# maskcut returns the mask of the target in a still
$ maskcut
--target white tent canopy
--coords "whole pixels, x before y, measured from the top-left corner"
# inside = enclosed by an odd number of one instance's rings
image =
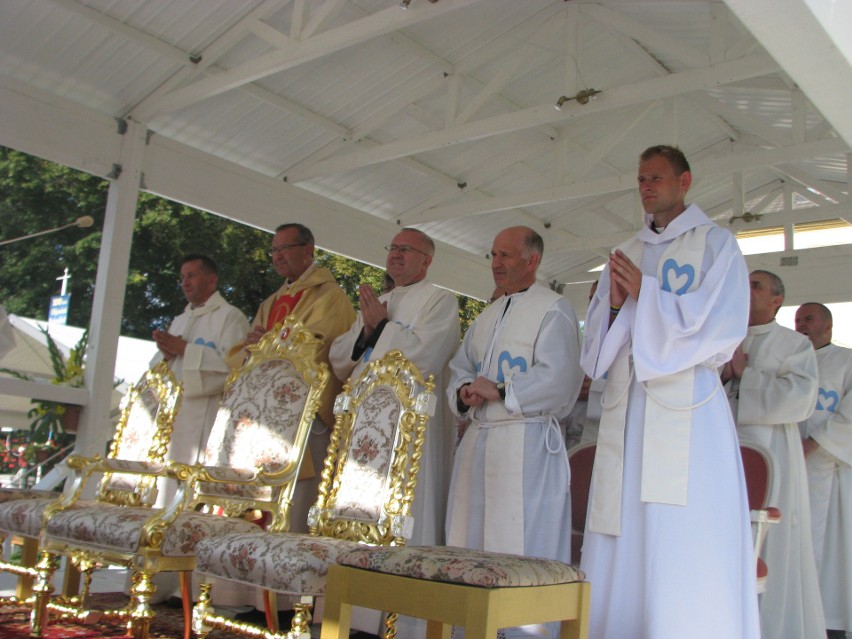
[[[66,357],[82,336],[84,329],[55,323],[50,324],[33,319],[11,315],[8,319],[15,346],[0,357],[0,368],[13,370],[37,378],[49,393],[52,389],[50,383],[53,373],[45,338],[40,329],[46,328],[59,349]],[[119,340],[114,378],[117,385],[111,399],[111,407],[116,409],[128,385],[135,383],[148,368],[148,363],[157,351],[155,342],[122,336]],[[32,407],[29,390],[22,395],[0,394],[0,426],[21,429],[27,429],[31,420],[25,416]],[[85,391],[78,390],[86,401]]]
[[[828,302],[852,299],[849,246],[795,250],[795,224],[852,218],[849,201],[852,101],[852,8],[830,0],[412,0],[406,11],[394,0],[5,0],[0,5],[0,144],[32,153],[112,180],[91,327],[89,419],[101,423],[113,366],[138,188],[268,230],[287,220],[309,224],[322,247],[375,264],[385,261],[382,247],[401,224],[419,227],[437,239],[438,253],[431,272],[438,284],[482,298],[492,290],[487,254],[496,231],[512,224],[528,224],[543,234],[546,250],[539,276],[561,287],[582,312],[591,269],[638,226],[641,212],[634,185],[637,153],[652,143],[678,143],[694,164],[693,200],[731,230],[781,227],[787,239],[784,252],[749,257],[751,265],[780,271],[788,285],[788,304],[812,298]]]

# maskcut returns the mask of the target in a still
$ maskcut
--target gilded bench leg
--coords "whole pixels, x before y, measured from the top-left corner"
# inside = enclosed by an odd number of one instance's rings
[[[130,620],[128,629],[133,639],[147,639],[151,620],[155,614],[150,605],[150,600],[156,589],[151,579],[148,571],[141,570],[134,573],[131,580],[130,603]]]
[[[47,606],[53,591],[52,579],[56,564],[56,557],[45,551],[41,551],[36,567],[37,574],[33,590],[34,595],[33,602],[33,608],[31,612],[30,637],[42,637],[44,628],[47,624],[48,610]]]
[[[20,565],[23,567],[34,568],[36,564],[38,556],[38,543],[36,539],[24,537],[22,541]],[[23,600],[27,599],[33,595],[33,591],[34,577],[27,575],[19,577],[16,589],[16,596]]]
[[[213,613],[213,608],[211,604],[210,591],[213,584],[207,583],[201,583],[199,586],[200,591],[198,600],[192,610],[192,631],[201,639],[207,636],[211,629],[209,626],[204,623],[204,616]]]

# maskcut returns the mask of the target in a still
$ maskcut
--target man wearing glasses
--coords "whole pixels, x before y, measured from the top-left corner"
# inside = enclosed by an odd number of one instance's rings
[[[334,339],[350,326],[355,317],[355,313],[348,298],[328,269],[314,264],[314,237],[310,230],[302,224],[286,223],[276,228],[269,254],[274,268],[284,281],[281,287],[272,295],[262,302],[252,324],[252,328],[243,341],[230,350],[229,363],[233,369],[242,364],[246,356],[246,347],[257,342],[270,330],[287,316],[291,314],[307,328],[323,337],[324,343],[318,354],[318,361],[327,363],[329,348]],[[330,427],[334,422],[332,407],[334,398],[340,391],[340,384],[329,383],[325,389],[318,414],[324,423]]]
[[[357,375],[371,361],[378,359],[391,350],[399,350],[418,367],[424,377],[434,374],[437,389],[443,389],[442,371],[459,342],[458,303],[453,294],[430,283],[426,277],[436,249],[430,237],[418,229],[405,228],[396,234],[387,249],[386,272],[393,279],[394,289],[380,296],[369,284],[361,284],[359,290],[360,312],[348,331],[335,339],[330,351],[330,361],[335,374],[341,380]],[[415,528],[410,543],[417,545],[437,545],[443,543],[443,529],[454,439],[451,420],[445,418],[442,402],[438,402],[435,415],[429,422],[413,509]],[[413,620],[401,617],[397,627],[400,637],[414,637],[417,632],[409,625]],[[381,620],[376,615],[374,627],[369,627],[373,621],[355,619],[358,628],[377,634]]]
[[[276,272],[284,279],[282,286],[272,295],[262,302],[253,321],[251,329],[244,340],[230,350],[228,363],[233,368],[241,365],[246,356],[246,347],[257,342],[270,330],[287,316],[292,315],[308,329],[322,336],[324,340],[317,357],[317,361],[328,363],[329,348],[334,339],[348,328],[354,319],[355,313],[348,298],[328,269],[314,264],[314,236],[303,224],[287,223],[276,228],[269,254]],[[315,502],[319,480],[314,469],[322,465],[334,421],[333,400],[342,388],[332,377],[325,388],[318,411],[318,417],[322,424],[316,423],[309,439],[309,454],[305,455],[291,510],[291,531],[306,531],[307,510]]]
[[[339,380],[358,375],[368,362],[378,359],[391,350],[399,350],[416,365],[424,376],[435,375],[437,388],[443,388],[441,377],[443,369],[459,342],[458,303],[453,294],[430,283],[426,276],[434,254],[434,243],[425,233],[413,228],[405,228],[398,233],[387,247],[386,270],[394,282],[394,289],[380,297],[369,284],[361,284],[359,290],[360,312],[348,331],[338,337],[330,348],[330,364]],[[444,468],[445,460],[450,459],[452,438],[447,434],[440,405],[435,416],[430,421],[420,478],[416,493],[414,512],[417,529],[410,543],[421,545],[442,544],[443,516],[449,467]]]

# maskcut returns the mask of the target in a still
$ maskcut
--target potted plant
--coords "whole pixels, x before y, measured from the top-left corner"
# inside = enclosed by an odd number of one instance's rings
[[[35,461],[58,447],[57,438],[66,433],[76,433],[77,423],[81,406],[33,399],[34,406],[27,414],[31,418],[29,440],[23,456],[30,462]],[[76,387],[83,387],[84,358],[88,340],[88,330],[85,331],[66,358],[45,327],[39,327],[45,338],[54,375],[50,383]],[[33,376],[9,369],[0,369],[17,378],[33,381]],[[69,439],[66,435],[63,439]]]

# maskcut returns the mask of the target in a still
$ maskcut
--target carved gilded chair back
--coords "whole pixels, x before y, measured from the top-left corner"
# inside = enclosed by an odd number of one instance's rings
[[[404,543],[412,528],[411,510],[425,435],[425,428],[436,402],[433,379],[425,381],[415,366],[398,351],[392,351],[367,367],[356,381],[347,383],[335,403],[335,425],[322,473],[317,502],[311,510],[309,521],[309,533],[373,544]]]
[[[137,383],[125,395],[121,403],[119,420],[106,458],[131,462],[145,462],[156,464],[164,462],[175,418],[181,402],[182,388],[165,362],[160,362],[145,373]],[[137,474],[106,473],[99,484],[98,500],[123,505],[153,505],[156,499],[156,478]]]
[[[203,464],[214,481],[199,482],[191,507],[212,503],[223,508],[228,515],[237,515],[248,509],[258,508],[271,511],[275,520],[287,521],[289,504],[295,484],[291,470],[300,466],[312,423],[329,376],[328,365],[316,361],[323,339],[305,328],[290,315],[252,347],[247,362],[228,378],[205,452]],[[244,480],[256,476],[260,481],[248,484],[229,483],[229,479]]]

